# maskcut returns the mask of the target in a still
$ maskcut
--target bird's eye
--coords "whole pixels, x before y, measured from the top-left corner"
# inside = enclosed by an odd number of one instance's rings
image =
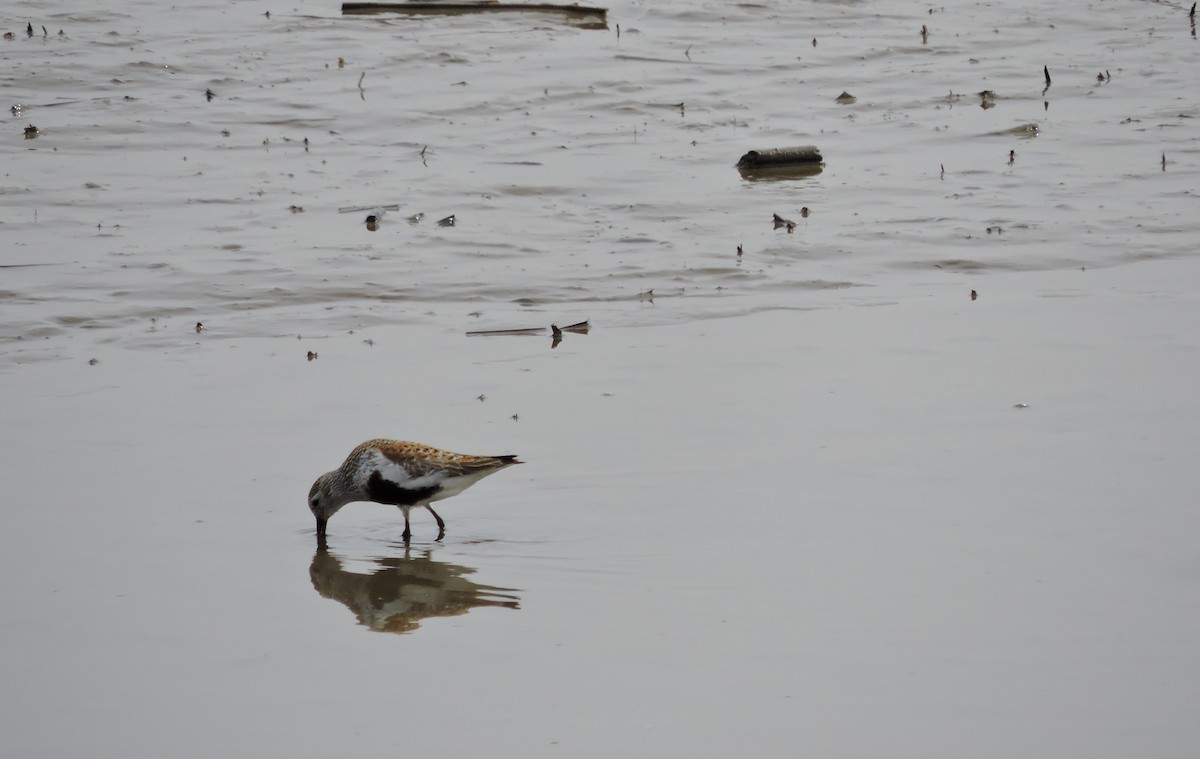
[[[319,499],[317,498],[313,498],[310,503],[310,507],[316,509],[319,505]]]

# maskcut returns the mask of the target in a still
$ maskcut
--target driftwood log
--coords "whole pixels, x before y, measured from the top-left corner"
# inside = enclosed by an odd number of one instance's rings
[[[342,14],[347,15],[365,15],[383,13],[394,13],[410,15],[452,15],[478,13],[517,12],[530,12],[558,14],[585,28],[607,29],[607,9],[587,6],[532,3],[474,2],[406,2],[398,3],[376,2],[347,2],[342,4]]]
[[[743,155],[739,161],[736,167],[748,169],[781,166],[790,166],[800,164],[819,164],[823,162],[823,158],[818,148],[814,146],[799,146],[793,147],[768,149],[759,151],[752,150]]]
[[[744,179],[770,181],[804,179],[821,173],[824,167],[823,158],[818,148],[814,146],[799,146],[793,147],[749,151],[738,161],[737,168]]]

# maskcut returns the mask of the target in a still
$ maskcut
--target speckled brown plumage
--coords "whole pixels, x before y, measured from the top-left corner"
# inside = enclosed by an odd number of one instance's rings
[[[309,493],[309,506],[316,519],[318,539],[324,539],[327,521],[344,505],[356,501],[371,501],[398,506],[404,514],[405,529],[401,536],[407,541],[412,536],[408,517],[410,509],[420,506],[428,509],[439,525],[438,540],[444,536],[445,523],[429,503],[456,495],[487,475],[521,462],[514,455],[486,456],[460,454],[413,442],[389,439],[374,439],[362,443],[353,450],[339,468],[324,474],[315,481]]]

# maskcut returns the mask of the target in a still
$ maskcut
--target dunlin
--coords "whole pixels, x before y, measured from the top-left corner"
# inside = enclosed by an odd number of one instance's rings
[[[520,462],[515,455],[481,456],[458,454],[418,443],[385,439],[374,439],[363,443],[353,450],[339,468],[322,475],[314,482],[308,497],[308,505],[316,519],[318,540],[324,540],[328,520],[346,504],[358,501],[370,501],[398,506],[404,514],[405,526],[402,536],[406,543],[410,538],[409,510],[423,506],[434,516],[439,527],[439,541],[445,534],[445,522],[429,504],[457,494],[494,472]]]

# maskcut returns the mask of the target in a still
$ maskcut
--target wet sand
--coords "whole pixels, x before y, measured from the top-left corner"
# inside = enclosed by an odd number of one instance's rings
[[[790,753],[860,757],[1187,755],[1200,737],[1191,712],[1200,681],[1195,551],[1200,354],[1194,118],[1179,62],[1198,49],[1176,7],[1118,4],[1098,14],[951,6],[882,15],[859,5],[803,3],[782,8],[614,5],[608,32],[489,18],[345,19],[315,3],[289,13],[206,4],[184,12],[96,10],[52,17],[49,36],[3,42],[4,94],[26,104],[105,95],[90,105],[37,106],[2,121],[11,142],[0,227],[0,467],[6,487],[0,727],[14,756],[395,755],[639,756]],[[470,453],[519,453],[525,462],[444,503],[447,537],[415,512],[411,546],[394,507],[352,504],[330,521],[328,550],[318,550],[303,494],[358,441],[399,436]],[[748,149],[813,142],[827,155],[824,172],[802,180],[744,181],[732,164]],[[590,318],[589,335],[466,337],[469,330],[566,324]],[[400,203],[372,233],[345,207]],[[1038,137],[994,134],[1037,120]],[[771,227],[773,212],[798,222],[793,233]],[[26,141],[17,129],[32,121],[44,134]],[[970,96],[994,88],[994,109]],[[1041,94],[1044,61],[1055,81]]]

